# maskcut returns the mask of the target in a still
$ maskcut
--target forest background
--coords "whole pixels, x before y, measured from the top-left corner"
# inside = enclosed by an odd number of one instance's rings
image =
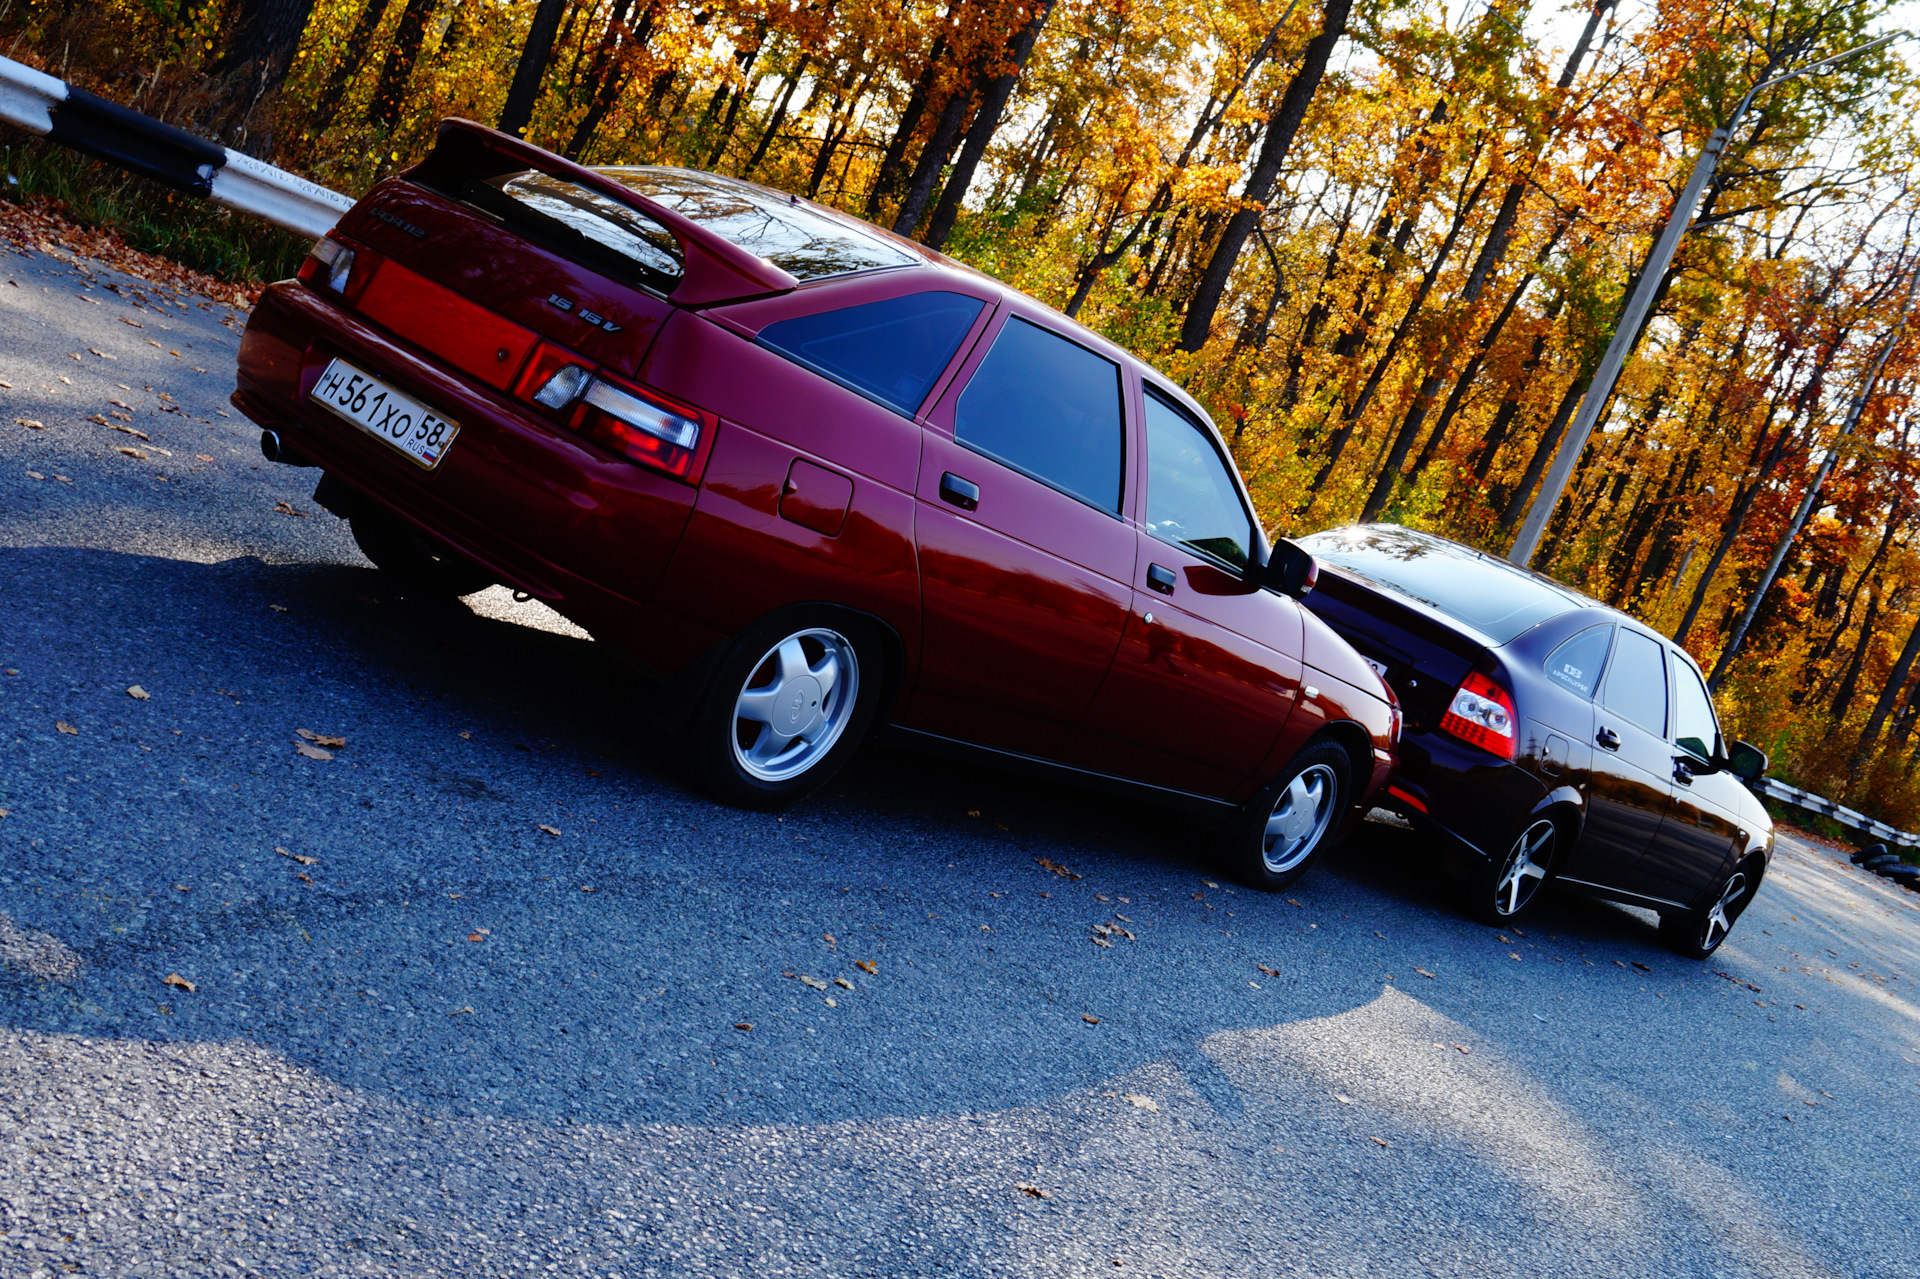
[[[1387,518],[1504,554],[1611,336],[1626,295],[1700,148],[1752,85],[1896,29],[1902,12],[1881,0],[1576,0],[1566,8],[1520,0],[290,0],[0,0],[0,50],[77,84],[354,194],[420,158],[444,115],[493,122],[585,163],[675,163],[740,175],[854,212],[922,240],[1058,307],[1175,376],[1215,413],[1270,528],[1282,534]],[[1673,635],[1713,674],[1727,728],[1770,751],[1776,774],[1908,828],[1920,826],[1920,443],[1915,440],[1920,325],[1901,329],[1902,294],[1920,256],[1914,72],[1898,43],[1762,92],[1738,124],[1629,362],[1556,510],[1533,565]],[[0,128],[9,191],[229,279],[288,275],[306,245]],[[1727,643],[1830,449],[1835,464],[1735,660]],[[1892,349],[1852,433],[1841,429],[1876,357]]]

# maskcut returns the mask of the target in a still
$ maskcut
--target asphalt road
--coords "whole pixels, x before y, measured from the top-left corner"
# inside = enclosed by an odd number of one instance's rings
[[[867,752],[822,799],[778,817],[727,810],[694,791],[621,709],[631,690],[584,634],[498,590],[455,605],[399,598],[309,497],[314,474],[267,465],[226,402],[239,323],[226,308],[139,294],[137,280],[48,255],[0,254],[0,538],[0,1275],[983,1275],[1889,1276],[1914,1274],[1919,903],[1812,846],[1783,840],[1774,876],[1726,948],[1703,966],[1659,950],[1648,915],[1555,900],[1520,934],[1466,923],[1412,833],[1375,822],[1283,898],[1232,888],[1181,822],[1149,810],[906,755]],[[346,740],[324,761],[295,753],[300,728]]]

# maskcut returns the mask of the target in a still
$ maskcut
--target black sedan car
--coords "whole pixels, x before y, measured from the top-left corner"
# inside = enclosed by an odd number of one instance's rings
[[[1634,619],[1550,580],[1458,543],[1391,524],[1332,529],[1300,540],[1320,564],[1318,586],[1306,604],[1374,665],[1400,697],[1405,720],[1390,803],[1418,827],[1443,836],[1448,868],[1461,880],[1470,912],[1488,923],[1512,922],[1533,904],[1548,881],[1565,889],[1659,912],[1664,938],[1682,954],[1703,959],[1718,947],[1760,886],[1772,852],[1772,823],[1745,783],[1765,771],[1765,754],[1743,742],[1725,743],[1701,673],[1685,652]]]

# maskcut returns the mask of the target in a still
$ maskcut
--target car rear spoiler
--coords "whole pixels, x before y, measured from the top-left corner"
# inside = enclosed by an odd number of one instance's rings
[[[786,292],[796,287],[797,278],[684,216],[599,173],[511,135],[463,118],[442,119],[435,148],[403,177],[436,185],[467,178],[489,179],[530,169],[587,188],[634,208],[664,227],[680,246],[685,273],[669,299],[677,305],[696,307]]]

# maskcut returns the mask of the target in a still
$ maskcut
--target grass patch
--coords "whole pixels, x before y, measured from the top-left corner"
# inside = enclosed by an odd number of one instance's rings
[[[220,207],[203,198],[183,194],[67,149],[6,129],[9,140],[0,147],[6,197],[16,202],[41,201],[73,223],[115,230],[132,248],[159,255],[228,283],[253,284],[291,277],[310,246],[309,239]]]

